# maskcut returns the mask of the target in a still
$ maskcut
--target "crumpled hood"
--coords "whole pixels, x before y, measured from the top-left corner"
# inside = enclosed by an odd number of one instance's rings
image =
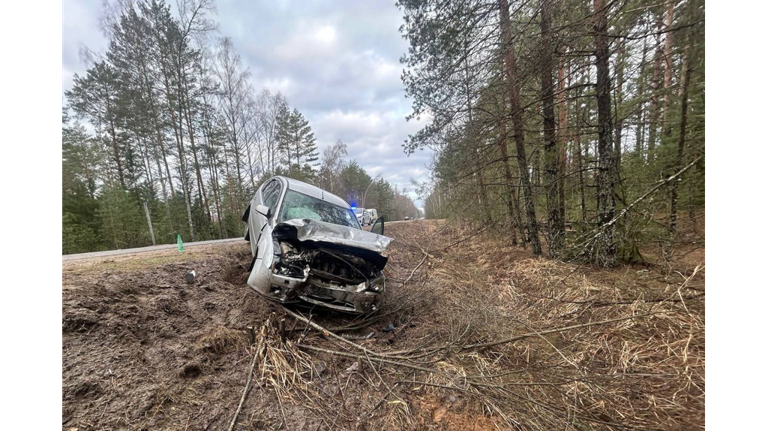
[[[320,221],[308,219],[293,219],[278,224],[275,228],[276,233],[284,229],[289,230],[295,229],[296,233],[296,238],[300,241],[316,241],[363,249],[379,253],[384,252],[392,240],[391,238],[366,231]]]

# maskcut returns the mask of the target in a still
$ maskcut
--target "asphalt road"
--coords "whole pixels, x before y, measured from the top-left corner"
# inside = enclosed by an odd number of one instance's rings
[[[174,249],[178,246],[175,244],[163,244],[160,245],[136,248],[114,250],[95,252],[76,254],[62,255],[62,262],[84,259],[133,254],[170,249]],[[240,241],[244,241],[242,237],[237,237],[237,238],[203,241],[184,243],[185,248],[201,245],[213,244]]]
[[[84,259],[106,257],[133,254],[170,249],[174,249],[178,246],[175,244],[162,244],[162,245],[134,248],[94,252],[76,254],[62,255],[62,262]],[[224,239],[184,243],[184,248],[202,245],[239,241],[243,241],[243,237]],[[391,222],[385,222],[385,234],[387,224],[409,222],[407,221],[395,221]],[[370,226],[366,226],[364,230],[370,230]]]

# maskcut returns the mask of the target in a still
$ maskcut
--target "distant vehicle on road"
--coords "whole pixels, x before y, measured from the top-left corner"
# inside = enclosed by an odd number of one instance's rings
[[[363,208],[355,208],[354,211],[358,221],[361,226],[365,226],[371,224],[372,220],[369,213]]]
[[[365,212],[367,212],[369,214],[370,218],[370,223],[374,223],[378,218],[377,210],[375,209],[366,209]]]
[[[405,221],[409,221],[410,219],[410,217],[408,216],[406,216],[402,219]]]

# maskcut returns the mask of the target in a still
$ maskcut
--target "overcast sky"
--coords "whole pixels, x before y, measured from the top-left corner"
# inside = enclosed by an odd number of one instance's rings
[[[406,157],[401,145],[406,137],[424,125],[414,120],[406,122],[405,117],[410,111],[410,100],[405,99],[400,76],[402,69],[399,59],[409,46],[398,31],[403,16],[392,0],[295,1],[275,0],[216,0],[216,19],[220,35],[231,37],[244,65],[250,69],[252,82],[255,88],[266,88],[283,93],[291,106],[299,109],[309,121],[321,151],[340,139],[347,144],[350,158],[357,160],[372,177],[381,173],[384,179],[407,191],[416,200],[410,180],[425,180],[431,153],[427,149]],[[84,74],[85,66],[78,55],[81,45],[100,53],[106,49],[107,43],[99,28],[99,18],[102,14],[102,0],[63,0],[62,90],[71,89],[73,73]]]

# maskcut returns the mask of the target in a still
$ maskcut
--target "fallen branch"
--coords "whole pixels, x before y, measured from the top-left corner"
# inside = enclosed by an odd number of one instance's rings
[[[299,348],[346,357],[362,360],[366,358],[364,355],[355,354],[316,347],[302,344],[296,344],[295,346]],[[405,367],[430,373],[435,373],[439,371],[427,368],[402,362],[376,357],[370,357],[370,360],[377,362],[393,365]]]
[[[363,346],[353,342],[348,339],[334,333],[320,325],[315,323],[292,311],[285,307],[283,307],[287,313],[296,319],[321,332],[324,336],[329,336],[366,353],[377,357],[386,356],[390,356],[384,353],[380,353],[370,350]],[[391,356],[393,357],[401,359],[408,359],[403,357]]]
[[[396,395],[393,391],[392,387],[389,386],[384,380],[381,375],[376,368],[368,355],[366,354],[366,358],[371,368],[378,377],[382,384],[387,388],[388,392],[383,398],[384,401],[390,393],[392,395],[400,401],[402,401],[402,399]],[[372,417],[374,411],[371,411],[370,416]],[[378,407],[378,403],[377,405],[376,407]],[[374,410],[375,412],[375,407]]]
[[[498,223],[493,221],[483,228],[473,233],[471,233],[467,236],[456,241],[446,246],[435,251],[437,252],[442,252],[457,245],[466,241],[482,233],[491,228],[496,226]]]
[[[658,313],[651,313],[647,314],[637,315],[588,323],[564,327],[541,331],[527,333],[501,340],[485,343],[479,343],[461,347],[461,350],[482,349],[521,340],[521,339],[554,333],[564,332],[565,331],[593,326],[601,325],[638,318],[651,316]]]
[[[424,254],[424,256],[420,262],[416,267],[414,267],[409,276],[402,284],[401,286],[404,286],[408,284],[414,275],[417,270],[424,264],[429,255],[427,251],[421,250]]]
[[[237,418],[241,410],[250,388],[254,369],[263,346],[266,335],[266,330],[271,316],[266,320],[261,329],[261,337],[253,357],[245,387],[237,408],[229,426],[228,431],[232,431],[234,429]]]
[[[617,305],[631,305],[639,302],[643,303],[680,302],[680,299],[672,299],[668,297],[663,298],[645,299],[640,299],[616,301],[601,301],[597,299],[582,300],[574,301],[561,299],[557,298],[526,293],[525,295],[540,299],[554,301],[566,304],[588,305],[591,307],[603,307]],[[706,295],[702,294],[699,294],[697,295],[691,295],[683,297],[684,300],[702,298]]]
[[[388,393],[372,408],[370,412],[367,416],[368,419],[373,417],[375,413],[375,412],[386,400],[389,393]],[[398,386],[403,382],[401,381],[397,381],[392,387],[392,389],[396,388]],[[390,392],[391,394],[391,389]]]
[[[634,207],[663,186],[673,181],[675,181],[685,172],[701,160],[705,156],[701,155],[679,171],[673,175],[660,181],[629,205],[621,210],[620,212],[609,221],[599,226],[586,234],[582,235],[580,239],[592,232],[597,232],[591,238],[578,244],[577,247],[585,245],[596,239],[600,234],[601,231],[613,225]]]

